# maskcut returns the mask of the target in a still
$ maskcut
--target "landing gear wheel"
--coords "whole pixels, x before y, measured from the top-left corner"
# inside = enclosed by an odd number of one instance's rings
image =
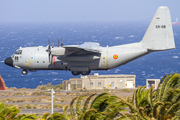
[[[23,69],[22,72],[23,75],[26,75],[28,71],[25,69]]]
[[[92,72],[90,71],[82,71],[81,74],[84,75],[88,75]]]
[[[72,74],[75,76],[82,74],[81,73],[77,71],[72,71]]]

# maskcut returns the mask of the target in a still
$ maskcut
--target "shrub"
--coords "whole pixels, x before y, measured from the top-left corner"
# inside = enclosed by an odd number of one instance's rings
[[[52,94],[42,91],[38,91],[34,92],[30,95],[38,96],[43,95],[50,96]]]
[[[21,92],[17,92],[16,94],[15,92],[15,96],[22,96],[22,93]]]
[[[130,92],[132,91],[126,88],[121,91],[126,92]]]
[[[31,104],[27,104],[26,107],[27,109],[31,109],[32,107],[32,105]]]

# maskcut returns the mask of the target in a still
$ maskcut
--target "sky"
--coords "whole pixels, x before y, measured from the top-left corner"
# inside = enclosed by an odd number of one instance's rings
[[[172,21],[175,21],[176,17],[180,19],[180,0],[0,0],[0,22],[48,22],[81,21],[134,21],[138,21],[153,17],[156,11],[159,6],[168,6],[170,10]]]

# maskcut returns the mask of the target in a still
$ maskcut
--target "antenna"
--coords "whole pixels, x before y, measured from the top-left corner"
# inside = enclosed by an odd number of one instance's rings
[[[61,47],[63,47],[63,38],[61,38]]]

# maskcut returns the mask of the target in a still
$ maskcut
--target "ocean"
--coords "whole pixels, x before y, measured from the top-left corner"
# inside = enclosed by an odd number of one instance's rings
[[[79,76],[73,76],[70,71],[49,71],[44,71],[30,72],[26,75],[22,75],[20,69],[16,69],[6,65],[4,63],[5,58],[10,57],[19,47],[40,46],[48,46],[48,39],[53,40],[56,47],[58,44],[58,39],[62,39],[60,38],[63,37],[64,45],[68,45],[81,44],[85,42],[98,42],[102,47],[111,46],[125,44],[129,43],[138,42],[142,39],[149,25],[150,21],[137,22],[131,21],[125,22],[62,22],[56,23],[51,22],[43,23],[39,22],[35,23],[0,23],[0,42],[1,40],[0,49],[0,74],[4,80],[7,87],[26,88],[35,88],[39,85],[46,84],[51,82],[53,86],[60,83],[64,80],[68,80],[75,77],[81,77]],[[180,26],[173,26],[176,49],[151,53],[126,64],[127,65],[120,66],[116,68],[105,71],[92,71],[90,75],[92,75],[95,73],[99,73],[99,75],[122,74],[131,74],[136,75],[136,86],[144,86],[146,83],[146,79],[161,79],[164,75],[180,71],[180,30]]]

